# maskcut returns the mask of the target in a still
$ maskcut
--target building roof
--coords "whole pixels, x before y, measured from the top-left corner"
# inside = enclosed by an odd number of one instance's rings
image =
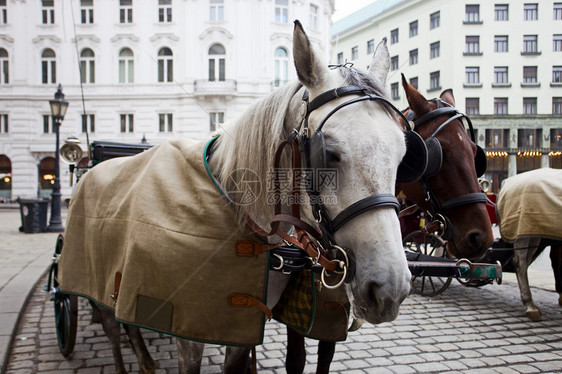
[[[370,4],[343,18],[333,23],[332,28],[332,36],[334,36],[358,25],[382,13],[399,4],[410,0],[376,0]]]

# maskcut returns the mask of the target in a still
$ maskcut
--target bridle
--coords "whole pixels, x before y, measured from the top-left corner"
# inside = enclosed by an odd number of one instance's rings
[[[441,226],[438,235],[447,240],[451,238],[452,234],[452,227],[450,221],[444,212],[449,209],[463,205],[478,203],[487,203],[488,200],[485,193],[480,192],[463,194],[442,202],[437,197],[430,186],[430,178],[437,174],[441,168],[442,156],[442,152],[440,144],[436,137],[443,129],[455,120],[459,119],[466,126],[468,126],[471,139],[473,143],[476,143],[473,126],[470,118],[456,108],[438,99],[434,99],[438,107],[431,111],[414,120],[415,113],[411,110],[407,113],[407,118],[413,121],[415,130],[421,126],[441,116],[448,116],[449,118],[438,127],[425,141],[431,158],[431,153],[434,153],[434,157],[433,166],[428,165],[428,169],[420,179],[420,182],[425,200],[429,206],[427,212],[432,220],[439,222]],[[484,151],[477,145],[477,153],[475,159],[475,168],[478,176],[484,174],[486,167],[486,157]],[[435,152],[439,152],[439,156],[435,157]],[[437,157],[438,161],[434,161]]]

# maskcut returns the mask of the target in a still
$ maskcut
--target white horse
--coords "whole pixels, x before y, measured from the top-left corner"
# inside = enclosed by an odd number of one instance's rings
[[[341,229],[329,232],[331,241],[348,250],[355,260],[355,275],[344,285],[356,317],[375,324],[396,319],[400,305],[410,292],[410,274],[401,242],[400,227],[393,200],[397,168],[405,153],[404,134],[394,108],[386,100],[387,94],[384,86],[389,67],[389,56],[385,40],[379,44],[368,72],[362,72],[343,66],[332,70],[328,69],[297,20],[295,24],[293,54],[299,82],[290,83],[255,103],[237,120],[225,127],[211,149],[208,163],[210,171],[225,191],[237,191],[247,175],[236,171],[249,169],[261,182],[271,178],[277,147],[298,128],[302,130],[306,127],[313,134],[323,122],[322,141],[315,146],[325,153],[324,166],[337,175],[337,185],[329,187],[324,185],[313,198],[324,203],[320,206],[324,219],[338,217],[344,211]],[[268,230],[275,214],[274,207],[271,203],[274,192],[264,186],[254,200],[236,206],[240,225],[244,227],[248,217],[261,227]],[[180,371],[190,373],[199,372],[204,344],[178,339]],[[242,372],[248,370],[248,348],[228,348],[224,372]],[[112,311],[103,310],[104,329],[112,341],[118,371],[125,371],[120,355],[117,321],[111,319]],[[150,371],[154,368],[138,332],[138,327],[130,325],[127,329],[143,371]],[[288,280],[282,273],[270,272],[267,302],[269,310],[275,305]],[[78,187],[85,189],[95,180],[96,169],[103,170],[104,162],[87,173]],[[308,201],[300,204],[303,220],[313,221],[316,214]],[[286,151],[279,166],[289,168],[290,151]],[[303,155],[316,162],[320,156],[313,153]],[[356,202],[367,205],[367,209],[357,209]],[[123,288],[121,284],[120,300],[126,299]],[[306,91],[310,105],[303,101]],[[122,161],[121,170],[126,170],[126,161]],[[147,152],[157,152],[161,145]],[[135,187],[143,188],[141,183],[135,183]],[[70,209],[68,221],[73,221]],[[105,224],[105,230],[111,229],[111,225]],[[288,212],[291,208],[285,204],[284,209]],[[300,142],[305,141],[301,131]],[[152,219],[149,214],[142,219]],[[70,230],[79,231],[76,226]]]
[[[256,161],[255,154],[247,150],[255,148],[255,143],[277,137],[281,139],[290,131],[302,120],[302,89],[287,102],[287,106],[275,105],[277,95],[285,96],[284,89],[294,91],[302,86],[309,91],[310,100],[327,91],[346,85],[367,86],[369,91],[382,94],[389,67],[389,56],[385,41],[380,43],[374,55],[367,75],[344,67],[332,70],[325,66],[301,27],[296,23],[293,43],[294,60],[300,83],[292,84],[261,101],[251,111],[250,120],[245,116],[226,130],[230,136],[222,138],[209,164],[218,177]],[[325,126],[326,146],[330,168],[337,169],[339,186],[336,191],[322,191],[323,196],[334,197],[337,203],[328,207],[328,213],[332,218],[362,197],[383,192],[394,193],[395,171],[403,155],[403,136],[396,122],[386,111],[385,104],[366,102],[351,105],[336,112]],[[351,221],[335,234],[335,240],[343,246],[352,249],[357,261],[357,272],[354,279],[346,288],[355,316],[375,324],[392,320],[397,316],[398,307],[409,291],[410,275],[405,262],[395,213],[390,209],[376,209]],[[198,373],[203,351],[203,344],[177,339],[181,373]],[[249,349],[228,347],[224,372],[242,372],[248,369]],[[264,175],[271,166],[276,145],[266,143],[262,145],[269,148],[260,159],[261,163],[252,167],[259,175]],[[312,133],[320,121],[336,106],[350,98],[341,98],[334,101],[332,105],[326,105],[310,115],[310,127]],[[264,120],[254,115],[273,106],[280,110],[276,114],[278,128],[260,126],[254,122]],[[245,214],[267,221],[272,209],[263,203],[245,207]],[[267,307],[272,307],[278,302],[280,287],[271,290]],[[266,135],[261,131],[273,131]],[[270,273],[277,278],[279,273]],[[264,218],[263,212],[270,212]]]

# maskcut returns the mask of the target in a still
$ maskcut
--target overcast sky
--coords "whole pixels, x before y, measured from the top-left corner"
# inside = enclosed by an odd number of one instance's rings
[[[371,3],[375,2],[375,0],[335,0],[335,11],[332,18],[334,22],[358,10]]]

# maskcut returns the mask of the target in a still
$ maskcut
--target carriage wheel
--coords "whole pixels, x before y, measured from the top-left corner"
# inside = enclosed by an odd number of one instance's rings
[[[446,249],[441,243],[441,241],[433,235],[429,234],[427,235],[418,230],[407,235],[402,241],[406,251],[415,252],[420,252],[425,255],[446,258],[451,258]],[[412,279],[412,292],[419,295],[429,297],[435,296],[440,294],[446,290],[452,281],[452,278],[431,276],[414,277]]]
[[[55,326],[59,349],[63,356],[68,357],[73,351],[76,341],[78,308],[77,296],[61,294],[58,279],[58,264],[54,264],[53,275],[53,286],[55,290],[54,300],[55,320]],[[55,252],[58,256],[61,252],[63,247],[64,239],[63,235],[59,235],[56,243]]]

